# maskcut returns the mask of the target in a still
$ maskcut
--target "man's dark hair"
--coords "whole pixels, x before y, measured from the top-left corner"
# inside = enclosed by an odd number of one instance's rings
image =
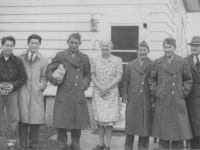
[[[15,46],[15,44],[16,42],[14,37],[10,36],[6,36],[8,37],[3,37],[1,41],[2,46],[3,45],[7,42],[5,41],[12,41]]]
[[[38,39],[40,44],[41,44],[42,39],[39,35],[33,34],[29,36],[28,39],[28,44],[31,40],[32,39]]]

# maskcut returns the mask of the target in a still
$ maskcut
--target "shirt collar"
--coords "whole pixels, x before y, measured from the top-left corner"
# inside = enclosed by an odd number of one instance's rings
[[[40,59],[39,55],[38,57],[38,52],[37,52],[33,54],[33,59],[33,61],[36,57]],[[32,58],[31,57],[31,53],[32,54],[29,49],[28,51],[28,59]]]
[[[108,62],[113,60],[114,57],[111,53],[110,56],[108,60],[104,60],[101,54],[100,59],[100,60],[104,62]]]
[[[196,59],[196,57],[198,57],[200,61],[200,55],[197,56],[193,55],[193,59],[197,60]]]
[[[14,60],[14,57],[12,53],[11,54],[9,58],[12,58],[10,59]],[[5,57],[3,55],[3,50],[1,54],[0,53],[0,58],[1,58]]]
[[[169,58],[165,56],[168,61],[172,62],[175,56],[174,54],[169,60]]]
[[[142,60],[142,59],[138,57],[140,65],[142,65],[146,60],[146,58]]]

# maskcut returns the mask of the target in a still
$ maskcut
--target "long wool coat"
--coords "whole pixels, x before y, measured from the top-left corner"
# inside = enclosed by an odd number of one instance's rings
[[[200,136],[200,69],[198,72],[194,63],[193,56],[191,55],[185,59],[189,60],[188,61],[191,69],[193,80],[194,82],[193,83],[192,90],[191,90],[189,95],[186,98],[186,104],[188,109],[188,113],[192,130],[193,135],[196,136]]]
[[[90,69],[90,64],[88,56],[84,54],[79,51],[73,59],[72,55],[68,49],[67,50],[57,53],[47,68],[46,74],[47,74],[48,81],[54,85],[56,85],[56,81],[54,77],[53,76],[53,72],[57,69],[58,65],[63,64],[66,71],[63,81],[60,85],[58,85],[55,101],[53,117],[53,125],[55,128],[72,129],[86,129],[90,125],[88,109],[85,95],[84,91],[87,89],[90,84],[91,80]]]
[[[21,87],[19,95],[19,102],[20,116],[20,120],[24,123],[37,124],[41,124],[45,123],[45,112],[44,107],[43,92],[47,86],[47,81],[45,72],[49,61],[38,52],[31,66],[29,65],[28,60],[28,50],[20,55],[25,67],[27,75],[27,79],[24,85]]]
[[[171,64],[169,64],[165,56],[162,57],[156,60],[152,69],[151,74],[149,80],[150,89],[156,103],[154,113],[154,117],[152,131],[152,136],[162,139],[167,140],[186,140],[192,138],[191,128],[190,125],[186,105],[185,98],[189,93],[192,87],[193,82],[190,68],[188,62],[184,59],[177,55],[176,54]]]
[[[125,132],[126,134],[133,135],[150,136],[152,124],[153,115],[151,105],[151,95],[148,81],[153,63],[148,57],[142,65],[141,66],[138,58],[134,60],[130,62],[129,62],[124,73],[122,83],[122,98],[127,98],[128,102],[126,106],[125,121],[126,121]]]

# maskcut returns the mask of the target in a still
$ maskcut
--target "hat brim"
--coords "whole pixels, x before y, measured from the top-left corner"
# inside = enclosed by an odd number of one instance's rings
[[[200,45],[200,43],[188,43],[188,45]]]

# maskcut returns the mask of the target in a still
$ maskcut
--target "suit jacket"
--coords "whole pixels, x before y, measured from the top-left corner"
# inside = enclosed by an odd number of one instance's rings
[[[191,69],[193,80],[193,85],[191,90],[189,94],[186,98],[186,102],[188,110],[188,113],[191,125],[193,135],[196,136],[200,136],[200,70],[197,71],[195,64],[194,65],[193,55],[191,55],[187,57],[186,60],[188,60]]]

